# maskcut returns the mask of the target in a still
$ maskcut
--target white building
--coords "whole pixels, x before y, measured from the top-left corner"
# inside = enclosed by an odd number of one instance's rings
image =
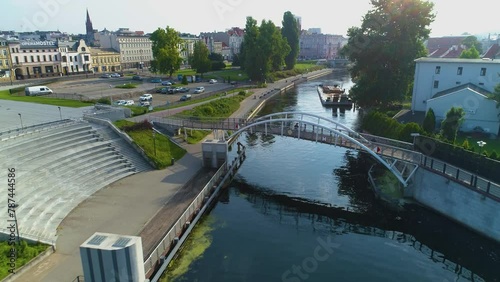
[[[241,46],[243,42],[244,38],[244,30],[241,29],[237,27],[234,27],[229,30],[228,29],[229,38],[229,42],[228,46],[230,50],[230,56],[227,60],[232,60],[234,55],[236,55],[240,54],[241,50]]]
[[[134,68],[139,69],[150,67],[150,63],[153,59],[152,46],[152,42],[148,36],[143,34],[143,32],[134,32],[123,28],[114,33],[103,33],[99,34],[100,48],[110,48],[119,52],[121,57],[122,69],[130,69]]]
[[[15,41],[9,42],[9,46],[13,70],[17,79],[24,79],[46,77],[55,76],[59,76],[62,71],[60,67],[60,54],[56,41],[37,41],[29,40],[27,41]]]
[[[61,68],[64,75],[77,74],[92,72],[92,62],[90,50],[83,39],[76,42],[60,41],[57,42],[60,54],[61,62]]]
[[[471,131],[479,128],[488,132],[498,135],[500,123],[499,116],[500,111],[496,107],[496,103],[486,98],[494,91],[495,86],[500,83],[500,60],[463,59],[421,58],[416,60],[416,65],[411,110],[425,112],[431,107],[435,113],[438,124],[443,120],[448,110],[453,106],[463,108],[466,114],[461,131]]]

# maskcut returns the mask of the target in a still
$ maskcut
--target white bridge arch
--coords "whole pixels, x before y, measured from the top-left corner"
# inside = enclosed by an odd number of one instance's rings
[[[348,127],[333,120],[329,119],[313,114],[298,112],[284,112],[280,113],[275,113],[254,119],[248,121],[237,125],[237,129],[227,137],[229,141],[244,132],[261,132],[265,134],[269,134],[300,138],[312,141],[327,143],[364,151],[371,155],[381,164],[391,171],[401,184],[406,187],[410,179],[418,168],[418,162],[404,160],[405,158],[388,161],[384,155],[377,152],[380,148],[378,144],[374,144],[366,139],[357,132]],[[397,166],[398,163],[403,163],[403,166]]]

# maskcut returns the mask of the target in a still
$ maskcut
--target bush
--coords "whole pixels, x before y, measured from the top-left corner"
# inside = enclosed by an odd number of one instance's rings
[[[127,132],[145,130],[152,130],[153,127],[152,126],[150,122],[146,120],[143,121],[139,123],[135,123],[131,125],[124,125],[122,128],[123,131]]]
[[[119,85],[115,86],[115,88],[126,89],[132,89],[137,87],[136,84],[132,83],[125,83],[127,84]]]
[[[99,99],[98,98],[97,103],[102,104],[104,104],[111,105],[111,101],[109,97],[104,97]]]
[[[490,153],[489,158],[497,160],[500,159],[496,151],[494,150]]]
[[[427,112],[423,122],[423,130],[428,133],[430,134],[434,133],[435,130],[436,120],[434,112],[432,108],[429,108],[429,109]]]
[[[466,150],[471,150],[471,147],[467,139],[465,139],[462,144],[461,147]]]
[[[238,96],[239,95],[245,96],[246,94],[246,92],[242,90],[238,92]]]
[[[184,85],[188,85],[187,76],[185,75],[183,75],[182,80],[182,84]]]

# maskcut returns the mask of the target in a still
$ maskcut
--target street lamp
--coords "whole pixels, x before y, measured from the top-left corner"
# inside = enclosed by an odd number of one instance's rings
[[[14,221],[15,221],[17,237],[18,245],[20,245],[20,244],[19,227],[16,212],[17,214],[17,207],[19,207],[19,204],[15,203],[12,207],[14,210],[14,214],[13,212],[14,217]]]
[[[20,118],[22,131],[24,129],[23,124],[22,117],[21,113],[18,113],[18,114]]]
[[[61,108],[59,105],[58,107],[60,115],[60,120],[62,120],[62,117]]]
[[[480,153],[479,151],[480,155],[482,154],[482,150],[483,146],[487,144],[487,143],[481,140],[482,141],[478,141],[477,143],[480,148]]]
[[[153,129],[152,135],[153,135],[154,150],[154,154],[156,157],[156,144],[155,139],[156,133]]]
[[[420,136],[420,134],[418,133],[412,133],[410,134],[413,138],[413,147],[415,151],[416,148],[416,138]]]

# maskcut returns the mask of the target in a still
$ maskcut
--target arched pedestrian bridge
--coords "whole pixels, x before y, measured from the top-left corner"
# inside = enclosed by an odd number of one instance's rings
[[[338,122],[318,115],[300,112],[280,112],[249,120],[241,119],[206,120],[170,118],[166,118],[153,121],[156,123],[181,128],[222,130],[226,133],[220,137],[230,140],[244,132],[270,134],[291,137],[355,149],[366,152],[372,156],[381,164],[391,171],[398,180],[406,187],[417,169],[421,160],[421,154],[407,149],[398,148],[384,144],[372,142],[357,132]]]

